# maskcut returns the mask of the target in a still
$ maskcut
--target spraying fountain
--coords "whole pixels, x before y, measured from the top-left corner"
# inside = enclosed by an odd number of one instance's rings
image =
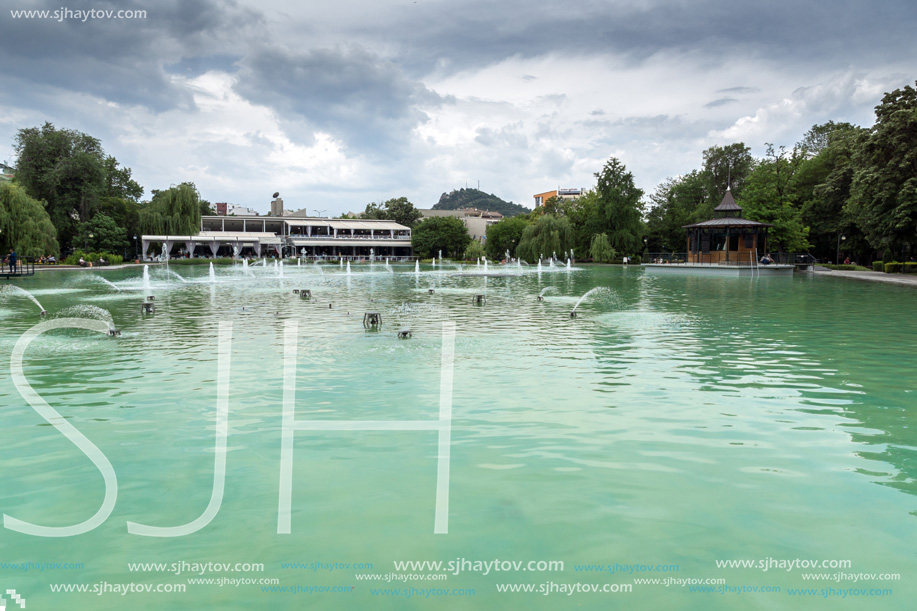
[[[122,290],[116,285],[105,278],[100,276],[94,275],[90,275],[86,277],[88,278],[99,281],[105,284],[119,292]]]
[[[415,275],[419,275],[420,271],[419,266],[419,260],[418,260],[416,261],[415,262],[415,267],[414,271]]]
[[[82,304],[69,307],[57,313],[56,317],[61,318],[89,318],[101,321],[107,324],[108,328],[108,335],[113,337],[121,335],[121,331],[116,328],[111,314],[108,310],[92,305],[88,305]]]
[[[349,276],[351,275],[351,268],[350,263],[351,262],[347,261],[346,266],[346,275]]]
[[[144,265],[143,269],[142,284],[143,290],[143,294],[148,297],[152,297],[151,280],[150,282],[149,265]]]
[[[611,293],[611,288],[599,286],[589,290],[579,299],[570,313],[570,317],[575,319],[577,309],[581,303],[591,296],[597,294],[606,294]]]
[[[38,308],[40,312],[40,316],[43,317],[47,316],[47,312],[33,295],[26,290],[16,285],[8,285],[0,289],[0,296],[7,295],[13,295],[26,297],[32,301]]]
[[[544,301],[544,296],[547,292],[556,290],[555,287],[551,286],[546,286],[548,287],[543,288],[537,297],[538,301]]]
[[[209,267],[209,279],[211,283],[215,283],[216,282],[216,278],[214,266],[212,262],[210,262]]]

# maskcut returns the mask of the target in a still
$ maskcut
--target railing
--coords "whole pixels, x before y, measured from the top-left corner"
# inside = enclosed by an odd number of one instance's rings
[[[769,253],[770,262],[765,262],[765,254],[758,257],[755,253],[749,252],[740,253],[733,251],[729,251],[727,260],[727,251],[710,251],[705,253],[701,252],[683,253],[685,252],[650,253],[643,259],[642,264],[681,264],[723,266],[748,266],[752,267],[770,264],[802,266],[809,266],[815,264],[815,258],[807,253]]]
[[[8,262],[4,260],[3,265],[0,269],[0,276],[3,276],[7,278],[13,277],[28,276],[34,275],[35,271],[35,258],[33,257],[18,258],[13,268],[11,269]]]
[[[302,256],[298,254],[294,256],[285,255],[284,259],[300,259],[304,261],[315,261],[332,263],[336,263],[340,260],[361,263],[370,263],[370,255],[310,255]],[[373,263],[384,264],[387,258],[390,263],[411,263],[419,258],[415,256],[385,256],[375,255],[373,259]]]
[[[355,235],[340,234],[336,235],[293,235],[285,236],[291,239],[302,240],[325,240],[329,239],[338,240],[355,239],[378,240],[411,240],[411,235],[377,235],[373,236],[365,235]]]

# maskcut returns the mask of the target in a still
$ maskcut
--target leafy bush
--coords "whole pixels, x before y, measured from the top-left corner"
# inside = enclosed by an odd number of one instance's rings
[[[885,265],[883,261],[874,261],[872,265],[873,272],[874,271],[884,272],[884,269]]]
[[[472,240],[469,244],[465,250],[464,255],[464,260],[476,260],[480,257],[484,256],[485,252],[483,247],[480,242],[476,240]]]
[[[902,265],[900,262],[896,262],[892,261],[885,264],[885,273],[900,273],[902,270]]]
[[[917,262],[906,262],[904,265],[904,272],[907,273],[917,273]]]
[[[638,264],[638,265],[642,263],[642,256],[640,255],[635,255],[630,258],[630,262],[634,264]]]
[[[829,269],[839,271],[849,271],[866,270],[866,268],[849,264],[841,264],[837,265],[833,264],[824,264]]]
[[[119,265],[124,261],[122,256],[109,253],[94,253],[96,252],[86,253],[80,250],[76,250],[63,261],[64,264],[71,265],[78,265],[81,258],[85,261],[92,263],[96,267],[100,259],[104,258],[108,265]]]

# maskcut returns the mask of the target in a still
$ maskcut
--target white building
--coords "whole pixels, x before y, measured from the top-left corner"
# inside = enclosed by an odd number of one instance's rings
[[[176,250],[193,257],[259,257],[270,256],[343,257],[353,259],[367,258],[371,255],[378,257],[407,258],[413,255],[411,244],[411,229],[392,221],[382,220],[342,220],[312,217],[239,215],[227,216],[202,216],[200,233],[188,236],[168,235],[142,235],[142,252],[145,259],[151,245],[158,244],[173,256]]]

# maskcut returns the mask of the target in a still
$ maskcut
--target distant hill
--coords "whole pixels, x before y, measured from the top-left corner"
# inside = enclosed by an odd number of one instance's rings
[[[531,212],[531,210],[520,205],[505,201],[498,197],[473,188],[464,188],[448,193],[443,193],[438,203],[431,208],[437,210],[455,210],[467,208],[476,208],[481,210],[498,212],[506,217],[510,217]]]

